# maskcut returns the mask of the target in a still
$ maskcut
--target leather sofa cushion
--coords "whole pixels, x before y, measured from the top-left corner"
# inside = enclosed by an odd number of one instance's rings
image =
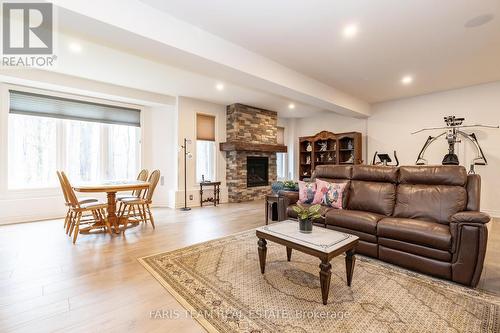
[[[378,182],[383,182],[396,183],[398,179],[398,168],[389,166],[375,166],[357,165],[353,167],[352,176],[352,180],[358,180]]]
[[[382,215],[364,211],[346,210],[340,210],[334,209],[329,211],[326,215],[326,225],[332,225],[355,230],[375,235],[376,231],[377,222],[385,216]]]
[[[425,257],[434,259],[442,261],[450,262],[452,258],[452,254],[448,251],[439,250],[424,246],[401,241],[392,239],[384,238],[380,237],[378,240],[378,244],[394,249],[401,251],[410,253]]]
[[[359,231],[347,228],[340,227],[333,225],[328,225],[327,223],[326,228],[329,229],[335,230],[337,231],[354,235],[359,237],[363,241],[372,243],[377,244],[377,238],[375,235],[366,233]]]
[[[379,245],[378,254],[379,252],[379,259],[391,263],[430,275],[446,279],[451,279],[451,263],[427,258],[417,255],[404,252],[386,247],[382,245]]]
[[[289,205],[287,208],[287,215],[292,218],[297,218],[297,213],[292,209],[297,205],[293,204],[295,205]],[[331,211],[333,208],[321,205],[320,213],[323,217],[330,209]],[[324,218],[322,217],[317,219],[314,222],[323,224],[324,226]],[[301,206],[309,207],[312,205],[308,204],[301,204]]]
[[[447,224],[449,223],[452,215],[465,209],[467,200],[467,194],[465,188],[458,186],[436,185],[419,185],[399,184],[397,191],[397,201],[395,207],[393,216],[396,217],[418,219],[432,221]]]
[[[399,184],[415,184],[438,185],[465,186],[467,179],[467,174],[466,169],[462,166],[404,166],[399,168]]]
[[[316,167],[314,173],[314,178],[335,179],[350,179],[352,171],[352,166],[332,165],[321,165]]]
[[[389,216],[392,214],[396,197],[396,188],[394,184],[390,183],[376,182],[359,181],[351,181],[347,209],[352,210],[364,211]]]
[[[384,218],[377,223],[377,236],[380,237],[398,240],[442,250],[447,251],[451,250],[451,235],[449,226],[447,225],[437,223],[413,219],[399,218],[394,218]]]

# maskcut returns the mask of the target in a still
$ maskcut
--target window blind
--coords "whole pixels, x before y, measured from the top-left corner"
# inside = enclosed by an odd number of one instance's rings
[[[197,114],[197,124],[196,122],[197,130],[197,140],[214,141],[215,141],[215,117],[209,115]]]
[[[9,90],[10,96],[10,113],[16,114],[36,116],[66,119],[84,121],[123,125],[140,127],[140,109],[122,107],[83,101],[72,99],[19,91]]]

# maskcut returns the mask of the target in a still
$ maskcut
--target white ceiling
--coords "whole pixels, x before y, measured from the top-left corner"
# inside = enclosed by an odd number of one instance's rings
[[[276,111],[282,118],[299,118],[309,116],[324,111],[324,109],[261,89],[256,89],[235,81],[224,80],[222,73],[216,77],[211,63],[190,57],[184,53],[174,50],[168,46],[115,27],[86,16],[69,11],[58,7],[58,30],[66,36],[59,35],[60,48],[57,52],[60,60],[68,56],[76,57],[75,60],[79,62],[78,57],[90,57],[87,43],[95,43],[152,60],[160,64],[167,64],[168,75],[165,75],[164,85],[158,88],[160,93],[175,96],[186,96],[224,105],[229,105],[235,103],[241,103]],[[82,55],[70,54],[64,49],[68,47],[61,40],[71,39],[79,43],[85,49]],[[224,85],[224,91],[217,91],[214,86],[221,81]],[[291,102],[296,106],[292,111],[288,106]],[[104,62],[104,58],[98,60]]]
[[[218,0],[203,1],[195,0],[143,0],[141,1],[232,42],[276,61],[290,68],[370,102],[376,102],[466,86],[500,79],[500,0],[407,0],[403,1],[387,0],[357,0],[343,1],[321,0],[254,0],[250,1]],[[472,28],[463,27],[467,21],[481,14],[494,14],[494,20],[483,26]],[[353,23],[358,24],[359,34],[350,40],[343,38],[341,32],[344,26]],[[411,85],[403,86],[400,82],[401,77],[410,74],[416,78]]]

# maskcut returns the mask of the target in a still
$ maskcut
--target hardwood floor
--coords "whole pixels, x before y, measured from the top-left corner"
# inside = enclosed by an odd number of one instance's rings
[[[196,208],[189,212],[166,209],[154,209],[156,227],[154,231],[150,225],[127,230],[124,236],[112,236],[105,234],[80,236],[75,247],[64,233],[62,220],[48,221],[5,226],[0,227],[0,332],[45,332],[52,331],[81,332],[204,332],[203,328],[194,320],[188,318],[170,319],[151,319],[150,314],[154,310],[183,311],[182,306],[137,262],[136,258],[185,246],[253,228],[264,224],[263,201],[249,203],[221,205],[217,207]],[[491,222],[487,257],[480,288],[500,294],[500,264],[494,260],[500,256],[500,228]]]

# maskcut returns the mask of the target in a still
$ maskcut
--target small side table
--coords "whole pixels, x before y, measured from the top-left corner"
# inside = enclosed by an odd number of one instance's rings
[[[286,199],[285,197],[281,197],[276,194],[270,194],[266,196],[265,211],[265,224],[268,225],[269,218],[269,214],[272,214],[274,210],[275,205],[276,205],[277,215],[277,219],[278,221],[282,221],[286,219],[285,212],[286,209],[285,204]],[[271,215],[271,220],[273,220],[272,217]]]
[[[203,207],[203,203],[209,202],[213,202],[213,205],[216,206],[220,203],[220,186],[221,182],[212,182],[206,181],[204,182],[200,182],[200,207]],[[213,197],[208,197],[210,198],[203,199],[203,187],[206,186],[213,186],[213,190],[214,192]]]

